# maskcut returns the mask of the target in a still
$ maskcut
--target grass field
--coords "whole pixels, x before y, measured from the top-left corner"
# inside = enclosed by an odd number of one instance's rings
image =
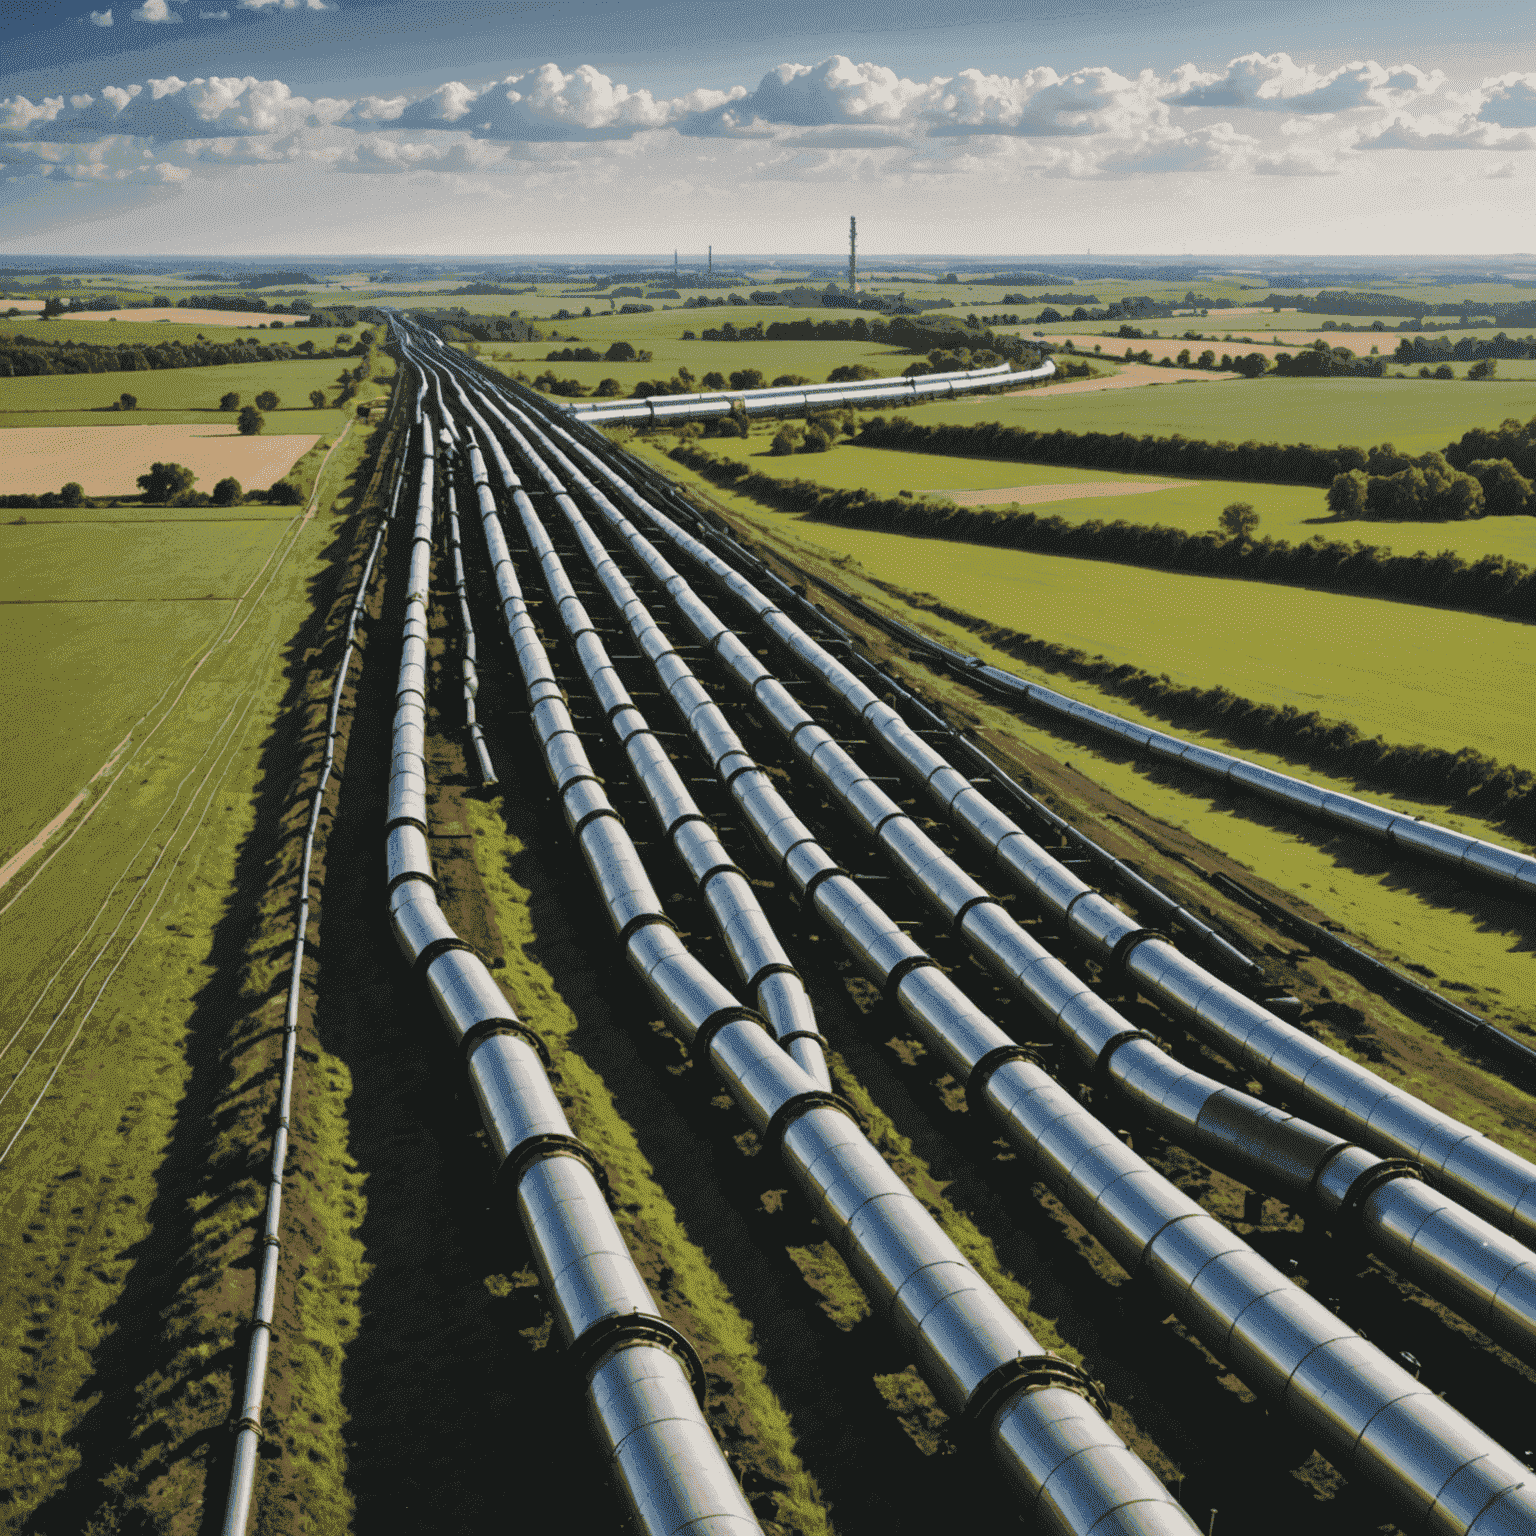
[[[279,395],[280,410],[265,413],[270,432],[335,432],[353,408],[310,410],[307,397],[316,389],[324,390],[329,401],[335,397],[339,372],[356,366],[357,359],[329,359],[156,370],[0,379],[0,425],[109,425],[214,419],[233,422],[236,413],[219,411],[220,397],[233,390],[249,405],[258,393],[270,389]],[[126,391],[139,400],[135,412],[123,412],[110,409]]]
[[[1536,662],[1536,636],[1528,626],[1486,617],[1371,599],[956,544],[813,523],[709,488],[737,514],[787,540],[857,562],[873,576],[927,594],[991,622],[1205,688],[1220,683],[1242,696],[1351,721],[1365,734],[1456,749],[1469,745],[1501,760],[1536,768],[1536,745],[1530,730],[1526,688]],[[686,484],[694,477],[668,460],[665,471]]]
[[[1261,378],[1218,390],[1166,387],[1080,395],[1036,391],[1017,397],[938,401],[920,408],[915,418],[923,422],[1000,422],[1036,430],[1122,432],[1240,443],[1247,441],[1368,446],[1389,441],[1401,450],[1413,452],[1441,449],[1474,426],[1490,427],[1511,416],[1525,421],[1536,412],[1536,385],[1523,382],[1447,383],[1434,380]]]
[[[239,340],[255,340],[263,344],[284,344],[296,347],[302,342],[312,342],[317,350],[333,350],[338,336],[350,336],[355,343],[360,327],[330,328],[288,327],[273,333],[253,327],[151,320],[135,318],[141,311],[123,311],[114,316],[104,314],[96,318],[4,319],[5,304],[0,301],[0,340],[23,336],[58,345],[70,341],[90,346],[156,345],[170,341],[192,344],[201,329],[206,342],[227,344]]]
[[[767,452],[772,427],[757,427],[750,438],[709,439],[706,445],[711,454],[748,463],[754,471],[787,480],[805,479],[832,489],[867,489],[887,497],[904,491],[937,496],[956,490],[1026,487],[1037,493],[1045,488],[1106,484],[1153,487],[1137,494],[1030,501],[1028,510],[1077,522],[1094,520],[1166,525],[1193,531],[1215,530],[1221,510],[1236,500],[1251,503],[1260,514],[1258,536],[1300,542],[1319,536],[1331,541],[1361,541],[1401,553],[1451,549],[1470,562],[1492,553],[1536,565],[1536,517],[1487,518],[1451,523],[1332,522],[1322,489],[1213,479],[1166,490],[1155,489],[1176,476],[1119,474],[1114,471],[1012,463],[866,447],[842,440],[829,452],[776,457]],[[644,440],[648,451],[670,447],[670,436]],[[680,468],[668,461],[669,474]]]

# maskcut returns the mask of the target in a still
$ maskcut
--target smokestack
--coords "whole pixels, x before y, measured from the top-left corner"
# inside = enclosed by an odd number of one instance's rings
[[[849,293],[857,293],[856,220],[855,216],[850,216]]]
[[[712,276],[712,243],[708,248],[708,275]]]

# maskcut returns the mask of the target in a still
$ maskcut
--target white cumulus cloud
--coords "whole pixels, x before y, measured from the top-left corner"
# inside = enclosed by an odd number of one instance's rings
[[[111,27],[114,23],[111,8],[104,11],[90,11],[89,19],[92,24],[98,27]]]
[[[1374,61],[1355,61],[1329,72],[1296,63],[1286,52],[1267,55],[1252,53],[1233,59],[1222,73],[1201,73],[1191,64],[1176,72],[1174,89],[1165,98],[1178,107],[1238,108],[1313,113],[1335,113],[1370,107],[1400,107],[1438,92],[1446,81],[1441,71],[1427,73],[1412,65],[1383,66]]]
[[[134,9],[130,13],[133,19],[141,22],[157,24],[180,23],[182,18],[170,8],[166,0],[146,0],[143,5]]]

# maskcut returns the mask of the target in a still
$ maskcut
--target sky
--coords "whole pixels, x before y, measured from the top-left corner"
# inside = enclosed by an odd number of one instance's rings
[[[0,71],[0,254],[536,256],[550,254],[840,253],[856,213],[862,255],[1008,256],[1136,253],[1493,255],[1536,250],[1536,5],[1229,0],[886,0],[783,0],[772,7],[728,0],[116,0],[18,0],[7,17]]]

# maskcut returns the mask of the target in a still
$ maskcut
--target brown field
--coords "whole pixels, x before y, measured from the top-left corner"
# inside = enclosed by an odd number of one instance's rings
[[[1256,351],[1270,357],[1284,348],[1267,343],[1248,343],[1211,341],[1192,341],[1175,338],[1149,338],[1129,340],[1103,334],[1082,333],[1048,339],[1060,345],[1070,340],[1080,353],[1091,355],[1096,344],[1102,348],[1102,356],[1113,358],[1122,356],[1127,348],[1137,352],[1148,351],[1155,360],[1177,357],[1180,351],[1187,350],[1196,358],[1204,350],[1213,350],[1219,358],[1224,352],[1245,354]]]
[[[0,458],[0,494],[53,492],[69,481],[78,481],[88,496],[137,495],[136,477],[157,461],[184,464],[198,476],[198,489],[208,491],[221,478],[232,475],[246,487],[264,487],[281,478],[316,441],[315,434],[241,437],[229,424],[209,424],[9,428],[3,434],[4,453]]]
[[[113,311],[75,311],[62,317],[71,320],[112,322],[120,319],[142,324],[163,321],[204,326],[255,327],[279,318],[286,327],[303,322],[304,316],[194,308],[160,307],[146,307]],[[42,301],[10,301],[18,308],[42,308]],[[10,307],[10,303],[0,303],[0,310]]]
[[[1086,392],[1162,384],[1193,382],[1225,382],[1241,378],[1239,374],[1202,371],[1197,369],[1167,368],[1155,364],[1123,363],[1114,375],[1075,380],[1049,386],[1051,397],[1067,392]],[[1025,395],[1031,392],[1030,387],[1006,392],[1007,395]]]
[[[1067,484],[1024,485],[1011,487],[930,491],[925,494],[945,497],[962,506],[973,506],[1041,503],[1072,499],[1129,495],[1184,488],[1197,482],[1173,481],[1153,481],[1137,482],[1116,481]]]
[[[13,309],[23,312],[40,312],[43,307],[44,300],[38,299],[30,299],[13,298],[9,299],[0,299],[0,313]]]

